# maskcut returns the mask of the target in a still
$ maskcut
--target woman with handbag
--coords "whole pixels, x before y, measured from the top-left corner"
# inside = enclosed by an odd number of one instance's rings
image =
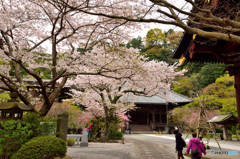
[[[201,159],[202,155],[203,152],[206,156],[206,152],[201,142],[198,138],[196,138],[197,135],[195,131],[194,133],[193,131],[192,136],[194,138],[190,139],[187,149],[186,154],[189,154],[190,148],[191,150],[191,155],[192,159]]]
[[[179,130],[174,130],[173,133],[175,134],[176,142],[176,148],[178,159],[182,159],[180,158],[184,159],[184,158],[182,151],[184,146],[185,148],[186,144],[185,142],[182,138],[182,134],[177,131]]]

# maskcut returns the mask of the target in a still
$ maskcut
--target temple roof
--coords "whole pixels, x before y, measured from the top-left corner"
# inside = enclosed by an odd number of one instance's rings
[[[203,39],[197,36],[196,37],[194,41],[193,38],[193,34],[189,34],[185,32],[182,37],[177,49],[175,51],[172,56],[172,58],[179,59],[180,62],[183,57],[186,62],[206,62],[215,63],[224,62],[216,57],[217,54],[225,54],[225,49],[223,45],[218,43],[222,42],[221,41],[214,45],[202,44],[201,44],[197,42]]]
[[[16,102],[3,102],[5,103],[0,103],[0,110],[6,110],[13,109],[17,109],[25,111],[29,111],[33,110],[33,109],[22,103]]]
[[[120,98],[121,101],[126,102],[134,102],[136,104],[150,104],[165,105],[169,105],[170,103],[181,104],[186,104],[192,102],[193,100],[185,96],[184,96],[172,91],[168,91],[165,98],[163,95],[157,95],[148,97],[144,96],[137,96],[132,94],[128,95],[126,95]]]
[[[225,114],[219,114],[215,116],[211,119],[206,122],[208,122],[221,124],[226,123],[233,122],[238,123],[238,118],[236,117],[231,113],[227,113]]]

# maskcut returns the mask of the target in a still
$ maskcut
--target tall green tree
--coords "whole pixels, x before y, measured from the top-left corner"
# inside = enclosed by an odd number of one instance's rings
[[[221,112],[225,113],[226,112],[231,112],[235,115],[237,115],[236,99],[234,98],[236,97],[235,93],[234,82],[234,78],[229,76],[228,74],[225,75],[217,79],[215,83],[209,85],[203,90],[203,94],[206,94],[212,97],[212,99],[210,103],[209,104],[218,106],[219,107]]]
[[[131,47],[135,49],[143,50],[142,49],[144,48],[143,43],[142,37],[138,36],[137,38],[133,38],[130,42],[127,43],[126,47],[129,49]]]
[[[184,95],[190,94],[189,93],[189,91],[194,92],[199,92],[210,84],[214,83],[216,80],[218,78],[222,76],[227,73],[224,70],[226,66],[225,64],[213,63],[186,63],[180,68],[189,70],[185,73],[185,77],[186,76],[184,83],[188,83],[188,85],[186,86],[182,84],[182,85],[177,84],[173,85],[173,89],[174,89],[179,93],[181,93],[177,91],[182,90],[186,90],[183,92],[188,93]],[[190,88],[192,89],[188,91],[184,87],[188,87],[192,85],[194,86]],[[180,81],[183,79],[179,79],[178,83],[182,83],[184,81]]]
[[[170,63],[174,63],[174,61],[171,57],[171,56],[176,48],[177,48],[179,42],[182,35],[182,32],[175,31],[170,29],[170,30],[164,32],[160,29],[158,28],[154,28],[156,29],[150,29],[147,34],[145,38],[145,44],[146,42],[144,49],[142,49],[142,54],[146,56],[150,60],[164,61]]]

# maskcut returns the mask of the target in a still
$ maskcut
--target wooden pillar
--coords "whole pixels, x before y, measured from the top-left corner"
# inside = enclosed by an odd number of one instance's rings
[[[155,109],[153,107],[152,116],[153,126],[153,130],[155,130]]]
[[[149,122],[149,109],[147,112],[147,125],[151,124]]]
[[[167,127],[169,123],[168,122],[168,105],[166,105],[166,115]]]
[[[159,122],[161,125],[161,112],[159,112]]]
[[[240,127],[240,64],[234,64],[234,66],[227,66],[225,70],[227,70],[229,72],[230,76],[234,76],[235,85],[233,86],[235,86],[236,98],[237,105],[238,117],[239,129]]]
[[[240,127],[240,73],[236,73],[234,76],[235,82],[235,87],[236,97],[237,105],[238,117],[239,129]]]
[[[227,131],[225,126],[223,126],[223,137],[226,142],[227,139]]]

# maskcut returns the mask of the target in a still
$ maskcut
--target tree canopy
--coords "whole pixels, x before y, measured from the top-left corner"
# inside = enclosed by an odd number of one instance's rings
[[[142,0],[135,1],[137,0],[108,0],[94,1],[82,0],[77,2],[73,0],[68,1],[62,0],[47,0],[53,3],[58,3],[79,12],[83,12],[88,14],[100,16],[112,19],[120,20],[125,23],[130,22],[139,22],[152,23],[167,24],[179,27],[191,34],[195,34],[205,38],[216,39],[233,42],[240,43],[240,37],[236,34],[240,31],[239,12],[239,5],[235,5],[235,0],[222,1],[216,0],[207,1],[205,0],[195,0],[197,1],[190,0],[180,1],[152,0],[148,1]]]
[[[0,80],[1,82],[0,89],[7,91],[16,92],[21,100],[30,107],[34,106],[34,99],[28,91],[24,78],[29,78],[34,79],[35,83],[40,89],[39,93],[43,103],[40,112],[41,116],[45,116],[48,112],[62,89],[66,83],[69,77],[79,74],[90,75],[95,74],[102,75],[108,71],[103,65],[101,69],[96,70],[89,59],[85,53],[96,45],[102,42],[106,42],[113,46],[116,41],[120,44],[129,37],[128,32],[129,25],[122,21],[116,22],[103,17],[95,17],[85,13],[73,10],[65,5],[60,5],[54,2],[48,1],[22,0],[10,1],[12,0],[4,0],[0,5],[1,22],[0,31],[0,55],[1,59],[0,66]],[[80,54],[78,48],[83,48]],[[47,77],[49,82],[44,82]]]
[[[92,112],[103,112],[105,121],[105,136],[108,136],[108,130],[111,119],[113,119],[114,113],[118,114],[121,113],[123,114],[130,110],[134,108],[134,103],[130,101],[127,102],[121,99],[124,95],[124,98],[130,98],[134,95],[150,96],[157,95],[155,94],[166,96],[165,92],[170,89],[171,84],[176,76],[182,75],[185,72],[183,71],[176,72],[177,65],[170,65],[166,62],[150,61],[145,58],[141,56],[136,52],[132,48],[128,49],[124,47],[99,46],[104,48],[105,52],[99,53],[97,54],[98,49],[91,50],[88,56],[91,58],[91,56],[97,56],[97,60],[92,61],[97,68],[100,69],[105,65],[109,71],[107,74],[108,75],[116,78],[111,78],[105,77],[98,75],[79,75],[72,79],[68,81],[69,86],[74,86],[75,89],[72,89],[72,95],[74,101],[83,105],[87,107],[87,111],[89,109],[95,110]]]

